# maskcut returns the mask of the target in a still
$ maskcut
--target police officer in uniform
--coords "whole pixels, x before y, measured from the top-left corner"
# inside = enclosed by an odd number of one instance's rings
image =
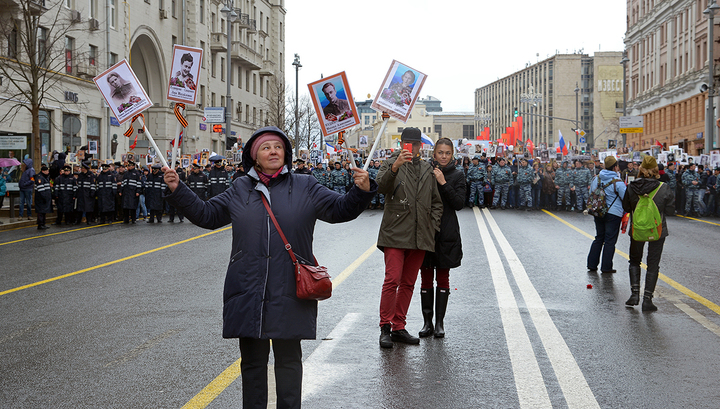
[[[207,194],[207,190],[209,185],[209,181],[207,177],[201,170],[201,166],[194,162],[191,174],[187,176],[187,185],[200,199],[204,200],[208,200]]]
[[[571,211],[571,177],[571,170],[568,169],[568,162],[564,161],[561,168],[556,169],[555,181],[557,192],[557,204],[558,210],[564,210]],[[565,208],[562,207],[563,199],[565,203]]]
[[[127,170],[123,176],[121,187],[119,194],[122,200],[123,216],[123,222],[126,224],[130,223],[135,224],[136,220],[136,213],[139,202],[139,198],[141,189],[141,174],[135,167],[135,163],[132,161],[128,161]]]
[[[345,169],[342,169],[340,162],[335,162],[334,167],[330,174],[330,183],[334,191],[342,194],[346,193],[345,189],[347,180],[347,175]]]
[[[169,222],[173,224],[176,213],[180,223],[184,222],[184,217],[181,210],[180,211],[170,204],[168,207]],[[185,184],[187,179],[185,170],[181,167],[179,162],[175,162],[175,169],[177,173],[180,180]],[[233,176],[233,180],[235,179],[237,172]]]
[[[700,174],[696,170],[696,166],[693,162],[682,175],[682,182],[685,187],[686,192],[685,209],[685,215],[698,217],[700,212],[702,211],[699,201]],[[693,204],[697,205],[693,212]]]
[[[528,161],[525,157],[520,159],[520,165],[517,172],[517,181],[519,188],[518,190],[519,194],[519,199],[517,200],[518,208],[525,208],[526,211],[530,211],[533,206],[532,191],[532,183],[535,176],[535,173],[533,168],[529,166]]]
[[[296,169],[292,173],[299,174],[312,174],[312,173],[305,165],[305,161],[302,159],[297,159],[296,163],[297,165]]]
[[[146,206],[149,212],[149,219],[146,223],[154,223],[155,219],[156,219],[158,223],[162,223],[163,203],[162,193],[166,185],[163,178],[163,174],[160,172],[161,166],[160,164],[154,164],[152,167],[152,172],[148,175],[145,190],[145,196]]]
[[[214,155],[209,160],[215,164],[209,172],[209,180],[208,199],[218,195],[227,189],[229,181],[229,176],[222,163],[223,157],[219,155]]]
[[[578,159],[575,163],[575,168],[572,174],[572,188],[576,195],[576,212],[581,213],[585,208],[590,194],[588,190],[594,176],[589,167],[592,162],[588,162],[588,167],[583,167],[581,161]]]
[[[112,223],[114,212],[115,214],[115,199],[117,192],[116,178],[110,170],[109,164],[102,164],[101,167],[102,168],[101,173],[97,176],[96,181],[97,187],[96,194],[98,201],[99,223]]]
[[[91,221],[93,217],[94,207],[94,200],[96,188],[95,177],[90,171],[90,167],[88,161],[83,161],[81,165],[81,171],[77,178],[77,182],[75,216],[75,220],[74,224],[78,224],[82,219],[83,214],[86,214],[86,224],[91,226]]]
[[[484,165],[480,162],[481,160],[480,156],[474,156],[472,159],[472,163],[468,169],[467,173],[466,180],[470,188],[470,194],[468,202],[468,206],[472,208],[475,203],[477,197],[477,203],[480,208],[484,207],[484,194],[483,189],[487,173]]]
[[[57,209],[57,217],[55,225],[60,225],[64,215],[65,217],[65,224],[72,223],[73,219],[74,205],[77,186],[76,180],[71,173],[71,167],[68,165],[63,165],[61,174],[55,179],[55,188],[53,192]]]
[[[48,228],[46,225],[46,214],[52,212],[52,191],[49,174],[49,168],[43,164],[40,173],[35,175],[35,191],[34,204],[37,217],[37,230],[44,230]]]
[[[510,186],[513,182],[513,177],[511,168],[506,165],[506,161],[504,157],[500,157],[497,165],[493,168],[491,176],[491,182],[495,189],[492,206],[493,209],[497,208],[500,203],[500,209],[504,210],[506,207],[508,193]]]

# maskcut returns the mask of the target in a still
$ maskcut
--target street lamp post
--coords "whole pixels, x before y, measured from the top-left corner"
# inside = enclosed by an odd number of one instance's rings
[[[709,71],[708,76],[708,96],[705,126],[705,146],[704,153],[708,154],[712,150],[713,146],[715,120],[714,115],[714,99],[715,95],[714,76],[714,60],[713,49],[715,41],[714,34],[714,16],[720,6],[713,0],[708,8],[702,13],[708,15],[708,66]]]
[[[580,90],[578,86],[578,83],[576,81],[576,87],[574,91],[576,95],[576,110],[575,123],[577,128],[576,131],[575,130],[576,138],[576,142],[575,146],[577,147],[579,142],[578,137],[579,139],[579,132],[577,129],[581,128],[578,121],[579,109],[579,92]]]
[[[623,52],[623,57],[620,62],[623,66],[623,85],[622,83],[623,89],[623,116],[627,116],[627,89],[626,85],[627,63],[630,61],[627,56],[627,51]],[[626,145],[626,134],[622,132],[622,147],[624,148]]]
[[[299,141],[298,134],[299,130],[298,115],[298,104],[299,106],[298,93],[299,88],[298,85],[298,74],[299,70],[302,66],[300,62],[299,54],[295,53],[294,56],[294,61],[292,64],[296,70],[296,89],[295,112],[295,156],[299,158],[299,149],[298,145]]]
[[[221,13],[226,16],[227,24],[227,35],[226,66],[226,73],[225,78],[227,86],[226,93],[226,109],[225,114],[226,126],[225,133],[224,150],[228,150],[227,142],[231,134],[232,108],[231,83],[230,78],[232,74],[231,49],[232,45],[231,41],[232,39],[232,23],[236,20],[238,16],[233,9],[226,4],[221,10]]]

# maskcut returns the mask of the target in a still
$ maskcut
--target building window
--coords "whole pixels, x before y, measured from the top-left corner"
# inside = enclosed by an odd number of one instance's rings
[[[98,7],[97,0],[90,0],[90,13],[89,18],[99,19],[98,13],[99,12]]]
[[[117,0],[110,0],[110,26],[111,28],[115,28],[117,24],[116,3]]]
[[[257,122],[256,121],[256,108],[254,107],[253,106],[252,123],[254,126]]]
[[[405,127],[400,127],[396,128],[398,129],[397,131],[398,133],[402,133],[402,132],[404,128]]]
[[[199,104],[201,107],[205,105],[206,101],[205,100],[205,86],[203,85],[200,86]]]
[[[205,42],[201,41],[200,42],[200,47],[203,51],[203,55],[201,65],[202,68],[205,68]]]
[[[48,54],[47,56],[48,51],[47,46],[47,34],[48,30],[43,27],[38,27],[38,31],[37,38],[38,42],[37,47],[38,57],[37,62],[38,60],[38,65],[42,67],[47,68]]]
[[[88,64],[91,66],[96,66],[97,64],[97,60],[96,62],[98,50],[97,46],[90,45],[88,60]]]
[[[225,96],[221,95],[220,100],[220,105],[224,107],[225,105]]]
[[[436,124],[435,126],[434,124],[435,132],[436,133],[437,133],[439,137],[442,137],[442,125],[440,124]]]
[[[214,55],[211,55],[210,61],[211,63],[211,73],[212,77],[216,77],[216,67]]]
[[[245,122],[248,123],[249,123],[249,113],[250,111],[249,104],[246,104],[245,114],[246,112],[245,118]]]
[[[238,80],[238,88],[241,89],[242,89],[242,69],[239,65],[238,68],[238,76],[237,74]]]
[[[216,32],[215,27],[216,15],[215,13],[211,13],[211,31],[212,33]]]
[[[283,24],[281,21],[279,24],[279,39],[282,43],[283,39]]]
[[[220,68],[221,76],[221,81],[225,82],[225,58],[223,57],[220,58],[221,70]]]
[[[100,135],[100,125],[101,121],[100,118],[96,118],[87,116],[87,135],[88,139],[99,139]]]
[[[211,106],[213,107],[217,106],[215,104],[216,99],[216,95],[213,91],[211,94]]]
[[[249,88],[250,82],[250,70],[246,70],[245,75],[246,78],[245,79],[246,90],[249,92],[250,90],[250,86]]]
[[[171,14],[173,18],[175,18],[177,17],[176,12],[176,5],[177,1],[175,0],[171,0]]]
[[[204,15],[205,9],[205,0],[200,0],[199,5],[199,16],[201,24],[205,24],[205,19]]]
[[[74,39],[70,37],[65,37],[65,70],[68,75],[73,73],[72,67],[73,63],[73,57]]]
[[[255,74],[253,74],[253,94],[257,95],[256,88],[256,81],[257,83],[256,79],[257,75]]]

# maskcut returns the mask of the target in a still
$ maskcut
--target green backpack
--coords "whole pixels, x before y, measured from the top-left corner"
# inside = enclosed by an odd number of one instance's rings
[[[638,202],[632,214],[631,237],[636,241],[647,242],[660,240],[662,232],[662,217],[653,199],[664,182],[660,182],[660,185],[649,194],[645,194],[638,197]]]

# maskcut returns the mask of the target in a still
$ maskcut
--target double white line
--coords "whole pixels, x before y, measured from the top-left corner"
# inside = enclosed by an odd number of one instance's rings
[[[484,208],[485,220],[477,207],[474,211],[479,230],[486,252],[497,297],[521,408],[553,408],[534,352],[501,259],[488,229],[490,227],[506,259],[550,361],[569,408],[600,408],[577,363],[560,333],[550,317],[542,300],[532,284],[522,264],[488,210]]]

